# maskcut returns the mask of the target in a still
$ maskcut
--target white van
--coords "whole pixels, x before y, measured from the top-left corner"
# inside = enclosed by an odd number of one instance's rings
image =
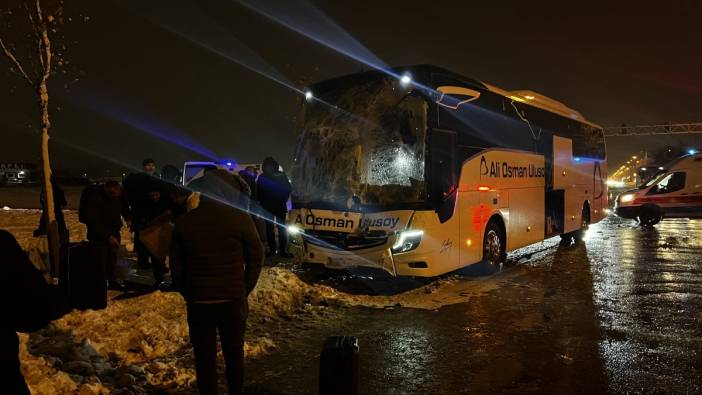
[[[182,184],[185,185],[189,184],[194,179],[200,177],[203,173],[205,168],[212,167],[228,170],[229,172],[236,173],[248,167],[254,167],[259,174],[261,170],[261,164],[241,164],[230,162],[219,163],[210,161],[188,161],[184,163],[182,177]]]
[[[646,183],[635,189],[624,192],[617,197],[615,205],[616,214],[624,218],[637,219],[642,226],[652,226],[656,224],[663,218],[702,218],[702,153],[698,152],[681,158],[666,170]]]

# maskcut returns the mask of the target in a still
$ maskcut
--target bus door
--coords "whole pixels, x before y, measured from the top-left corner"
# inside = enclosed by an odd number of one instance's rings
[[[604,178],[605,169],[601,168],[605,165],[599,161],[595,161],[593,168],[592,207],[591,220],[598,220],[604,216],[604,210],[607,204],[606,191],[606,186]]]
[[[552,195],[552,201],[558,205],[557,210],[563,209],[563,221],[559,230],[560,233],[568,233],[577,230],[580,226],[579,220],[584,197],[580,192],[576,185],[591,185],[591,174],[586,174],[574,160],[573,156],[572,139],[553,135],[553,191],[556,195]],[[560,198],[555,191],[560,191],[563,193],[562,204]],[[555,219],[558,223],[561,213],[557,211]]]
[[[434,242],[441,245],[440,254],[444,263],[448,266],[454,267],[458,265],[460,242],[459,227],[459,216],[454,214],[458,197],[457,181],[455,159],[456,135],[454,131],[438,129],[431,130],[428,154],[430,175],[429,180],[429,198],[436,211],[439,224],[431,233]]]

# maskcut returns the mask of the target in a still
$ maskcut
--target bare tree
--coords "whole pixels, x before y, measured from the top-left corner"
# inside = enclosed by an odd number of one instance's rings
[[[14,0],[11,5],[4,7],[2,18],[5,29],[0,34],[0,46],[10,65],[10,70],[27,82],[36,95],[40,119],[41,139],[41,152],[43,176],[42,180],[45,205],[45,211],[49,248],[49,260],[53,277],[58,276],[59,244],[58,225],[55,218],[53,192],[51,182],[51,170],[49,154],[49,128],[50,130],[48,81],[52,73],[52,65],[54,58],[50,33],[56,32],[57,26],[62,20],[63,1],[39,0]],[[26,12],[26,17],[22,17],[18,14]],[[25,23],[18,23],[21,18]]]

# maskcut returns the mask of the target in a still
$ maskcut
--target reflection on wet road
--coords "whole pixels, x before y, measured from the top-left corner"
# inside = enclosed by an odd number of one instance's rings
[[[361,393],[513,393],[702,393],[702,221],[666,220],[654,229],[639,229],[631,222],[612,217],[592,228],[585,244],[559,247],[554,239],[517,252],[512,258],[527,258],[488,278],[462,277],[454,284],[426,297],[454,299],[460,291],[461,303],[448,305],[434,311],[408,308],[377,309],[362,307],[345,307],[330,313],[331,318],[321,323],[289,323],[299,328],[298,335],[275,353],[250,363],[247,373],[247,389],[254,393],[316,393],[318,354],[325,336],[345,333],[359,337],[361,346]]]
[[[619,228],[607,227],[603,233],[588,243],[588,255],[592,264],[598,316],[604,335],[599,347],[610,379],[610,388],[616,392],[647,392],[656,390],[671,393],[702,393],[702,239],[702,221],[667,220],[652,229],[643,229],[626,226]]]

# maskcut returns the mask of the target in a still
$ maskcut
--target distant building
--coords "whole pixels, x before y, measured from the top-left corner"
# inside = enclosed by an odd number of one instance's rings
[[[0,185],[15,185],[28,184],[36,182],[38,178],[38,172],[37,168],[34,164],[24,163],[0,163]]]

